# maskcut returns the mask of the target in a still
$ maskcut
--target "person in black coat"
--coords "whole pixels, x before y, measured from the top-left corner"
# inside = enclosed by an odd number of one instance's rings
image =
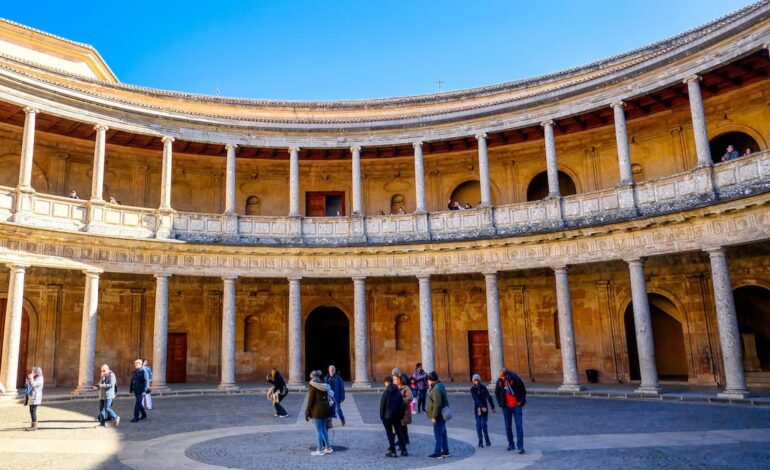
[[[526,389],[524,383],[518,375],[503,368],[496,383],[495,392],[496,399],[503,412],[509,451],[518,448],[518,454],[524,454],[523,439],[523,422],[522,407],[526,405]],[[512,421],[515,421],[516,429],[516,446],[514,447],[512,428]]]
[[[273,404],[276,412],[275,417],[284,418],[288,417],[288,413],[280,403],[288,394],[288,389],[285,380],[277,369],[272,369],[265,380],[273,386],[268,391],[267,395]]]
[[[474,414],[476,422],[476,427],[478,438],[478,448],[484,448],[483,438],[485,440],[487,447],[491,446],[491,442],[489,437],[487,424],[489,409],[495,414],[495,407],[494,402],[486,386],[481,381],[479,374],[474,374],[472,378],[471,396],[474,401]]]
[[[132,374],[129,389],[129,393],[134,394],[135,398],[134,416],[131,422],[136,422],[140,419],[145,419],[147,415],[142,403],[145,394],[148,392],[150,383],[147,370],[143,366],[143,359],[136,359],[134,362],[135,369]]]
[[[398,438],[400,452],[401,456],[407,456],[406,444],[406,440],[404,436],[401,422],[406,409],[402,396],[398,389],[393,383],[392,377],[388,376],[384,379],[385,390],[382,395],[380,405],[380,417],[386,430],[389,446],[387,457],[397,457],[395,445],[395,438]]]

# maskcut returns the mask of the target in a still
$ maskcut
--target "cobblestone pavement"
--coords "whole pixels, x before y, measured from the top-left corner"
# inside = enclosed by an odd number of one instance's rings
[[[344,405],[352,419],[344,429],[336,421],[332,439],[338,451],[326,457],[310,457],[315,441],[313,430],[300,413],[304,396],[294,392],[283,402],[292,418],[275,419],[271,404],[261,395],[201,396],[157,399],[148,419],[130,424],[133,400],[117,399],[114,409],[123,417],[120,427],[96,427],[97,401],[84,401],[48,404],[39,409],[40,431],[31,434],[22,430],[29,418],[27,408],[11,403],[0,403],[0,469],[43,468],[59,469],[191,468],[217,466],[236,468],[374,468],[387,464],[385,435],[378,418],[379,395],[374,393],[352,393]],[[525,409],[525,442],[528,452],[524,457],[506,451],[501,413],[489,417],[493,443],[492,449],[476,450],[471,398],[464,394],[449,394],[455,418],[449,424],[453,459],[434,461],[425,458],[432,445],[431,429],[425,415],[416,415],[410,434],[413,442],[409,457],[395,460],[403,468],[438,466],[485,468],[500,464],[514,468],[529,465],[533,468],[678,468],[687,467],[732,468],[770,468],[770,409],[763,407],[576,398],[532,397]]]

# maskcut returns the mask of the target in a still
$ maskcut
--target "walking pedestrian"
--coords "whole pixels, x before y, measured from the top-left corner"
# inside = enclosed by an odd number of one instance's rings
[[[496,399],[503,412],[506,434],[508,442],[508,452],[517,449],[519,454],[525,454],[523,442],[523,426],[522,407],[526,405],[526,388],[520,377],[515,373],[504,368],[500,372],[499,377],[496,383],[495,392]],[[516,431],[516,446],[514,446],[512,427],[512,421],[515,421]]]
[[[312,371],[310,377],[307,404],[305,412],[305,417],[306,421],[312,419],[315,427],[317,439],[317,450],[310,453],[313,456],[321,456],[334,452],[330,443],[327,427],[327,420],[331,418],[331,414],[330,397],[333,393],[327,383],[321,381],[321,371]]]
[[[344,381],[341,376],[337,372],[335,365],[330,365],[328,368],[329,375],[327,377],[326,382],[330,387],[333,393],[335,405],[332,410],[332,417],[337,417],[341,420],[341,425],[345,426],[346,422],[341,406],[345,399],[345,394]]]
[[[417,363],[413,376],[417,382],[418,400],[417,411],[418,413],[426,411],[426,398],[428,386],[427,381],[427,377],[426,373],[423,368],[421,363]]]
[[[143,368],[147,371],[148,379],[148,388],[143,400],[143,404],[145,411],[152,410],[153,406],[151,385],[153,377],[153,373],[151,367],[149,366],[148,359],[144,358],[143,361]]]
[[[432,371],[427,376],[429,386],[427,416],[433,422],[434,438],[434,453],[428,456],[430,458],[447,458],[451,456],[448,446],[448,439],[444,414],[444,408],[449,406],[448,398],[446,390],[444,386],[439,379],[436,372]]]
[[[406,439],[403,433],[402,420],[406,410],[406,406],[402,396],[394,382],[393,377],[385,376],[384,381],[385,389],[382,395],[380,405],[380,418],[386,431],[389,447],[386,457],[397,457],[396,448],[396,437],[398,440],[398,444],[401,456],[407,456],[406,443]]]
[[[410,445],[410,441],[408,431],[408,425],[412,423],[412,415],[409,407],[413,400],[413,395],[409,386],[408,387],[402,376],[394,376],[393,379],[394,384],[398,389],[404,402],[404,413],[401,421],[403,436],[406,445]]]
[[[284,379],[277,369],[273,368],[265,379],[272,385],[266,394],[273,404],[276,412],[274,416],[281,418],[285,418],[289,416],[288,412],[285,409],[280,403],[288,394],[288,389]]]
[[[128,392],[133,394],[135,398],[135,404],[132,422],[136,422],[142,419],[146,419],[147,415],[143,405],[144,397],[149,388],[149,378],[147,370],[143,366],[143,359],[137,359],[133,362],[135,368],[132,375]]]
[[[101,373],[99,382],[95,387],[99,392],[99,400],[100,411],[99,418],[100,426],[105,427],[107,418],[114,420],[114,426],[117,427],[120,422],[120,418],[112,409],[112,404],[117,392],[117,382],[115,374],[111,371],[108,365],[104,364],[101,368]]]
[[[490,408],[494,414],[495,410],[494,402],[486,386],[481,381],[479,374],[474,374],[472,378],[471,396],[474,401],[474,414],[476,422],[476,427],[478,439],[478,447],[483,449],[484,445],[483,438],[487,447],[491,446],[491,442],[489,437],[487,421],[488,421],[488,413]]]
[[[31,424],[25,431],[37,431],[37,409],[42,403],[44,380],[41,367],[32,367],[27,377],[24,389],[25,395],[24,400],[24,404],[29,406],[29,410],[31,419]]]

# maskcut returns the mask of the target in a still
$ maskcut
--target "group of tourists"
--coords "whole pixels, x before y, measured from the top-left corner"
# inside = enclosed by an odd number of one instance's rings
[[[722,158],[722,161],[728,161],[737,159],[741,157],[738,150],[730,143],[726,148],[725,153]],[[751,148],[746,148],[742,156],[751,156],[752,152]]]

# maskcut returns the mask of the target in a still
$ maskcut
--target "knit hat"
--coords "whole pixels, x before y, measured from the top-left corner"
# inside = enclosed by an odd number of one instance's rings
[[[427,378],[431,381],[439,381],[438,376],[436,371],[433,371],[429,373]]]
[[[479,374],[474,374],[472,377],[472,381],[478,380],[481,381],[481,378]]]
[[[321,372],[317,370],[315,370],[310,373],[310,379],[314,379],[319,380],[321,375]]]
[[[399,376],[401,375],[401,371],[400,368],[397,367],[392,369],[392,373],[391,375],[395,376]]]

